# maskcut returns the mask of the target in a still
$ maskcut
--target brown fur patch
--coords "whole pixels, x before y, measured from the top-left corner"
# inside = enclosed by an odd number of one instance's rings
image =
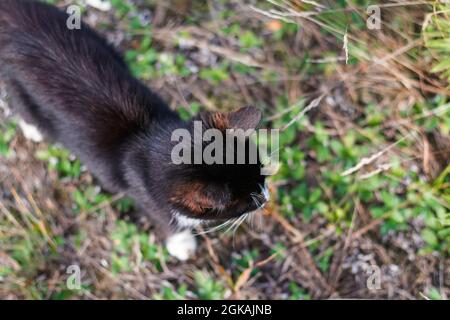
[[[229,119],[227,114],[223,113],[214,113],[211,118],[215,128],[219,129],[220,130],[225,130],[229,128],[230,128]]]
[[[226,131],[228,129],[241,129],[246,130],[251,129],[255,129],[258,125],[261,120],[262,115],[260,110],[254,107],[244,107],[232,112],[228,113],[216,112],[206,112],[201,114],[201,118],[206,125],[211,128],[215,128],[222,131]]]
[[[204,210],[208,208],[213,208],[215,204],[214,200],[205,195],[204,189],[205,185],[199,182],[194,182],[196,183],[186,184],[178,188],[173,197],[170,198],[170,201],[181,205],[185,207],[194,213],[200,215]]]

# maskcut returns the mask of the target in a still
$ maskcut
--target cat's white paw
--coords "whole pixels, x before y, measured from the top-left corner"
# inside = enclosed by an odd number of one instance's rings
[[[22,120],[19,120],[19,125],[26,139],[30,140],[34,142],[38,143],[43,141],[43,137],[42,135],[37,128],[33,125],[29,124]]]
[[[172,235],[166,240],[166,247],[170,255],[176,258],[181,261],[185,261],[195,253],[197,247],[197,243],[195,237],[190,231],[186,230],[185,231],[179,232]]]
[[[111,5],[110,1],[106,0],[86,0],[86,4],[95,8],[102,11],[108,11],[111,9]]]

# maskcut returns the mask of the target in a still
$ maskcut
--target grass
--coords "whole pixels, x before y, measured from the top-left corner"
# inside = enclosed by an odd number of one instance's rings
[[[382,30],[369,30],[366,25],[368,0],[324,2],[323,6],[299,1],[209,1],[138,1],[112,0],[113,9],[105,13],[86,7],[84,18],[119,46],[134,74],[152,87],[185,119],[202,110],[230,110],[250,103],[264,111],[264,127],[283,129],[280,138],[281,170],[270,179],[272,201],[256,227],[245,225],[234,234],[213,233],[199,237],[200,249],[196,258],[186,263],[179,263],[169,256],[151,226],[145,221],[134,222],[132,200],[103,192],[78,160],[60,146],[27,143],[16,128],[14,119],[5,114],[0,130],[0,296],[7,298],[56,299],[78,298],[197,299],[247,298],[304,299],[339,297],[349,298],[448,299],[450,292],[450,122],[448,5],[432,1],[427,4],[381,3]],[[82,271],[82,289],[67,290],[67,266],[78,264]],[[370,268],[375,266],[381,271],[381,289],[372,290],[366,285]]]

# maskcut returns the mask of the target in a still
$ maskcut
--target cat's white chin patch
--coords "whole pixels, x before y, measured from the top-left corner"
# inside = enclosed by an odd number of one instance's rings
[[[176,258],[181,261],[186,261],[190,257],[194,255],[197,247],[197,243],[195,237],[187,230],[171,235],[166,241],[166,247],[170,255]]]
[[[23,120],[19,120],[19,125],[26,139],[30,140],[34,142],[38,143],[43,141],[43,137],[41,133],[39,131],[36,126],[27,123]]]
[[[176,211],[172,211],[173,219],[176,224],[177,227],[181,229],[185,229],[187,228],[191,229],[202,224],[203,220],[191,218],[181,214],[180,213]]]

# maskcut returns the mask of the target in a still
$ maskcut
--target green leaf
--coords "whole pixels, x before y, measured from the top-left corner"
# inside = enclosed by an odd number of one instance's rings
[[[438,242],[438,239],[434,231],[428,228],[426,228],[422,230],[421,234],[422,238],[425,242],[431,246],[437,246]]]
[[[450,58],[446,58],[446,59],[442,61],[436,65],[431,69],[431,72],[440,72],[445,70],[450,69]]]

